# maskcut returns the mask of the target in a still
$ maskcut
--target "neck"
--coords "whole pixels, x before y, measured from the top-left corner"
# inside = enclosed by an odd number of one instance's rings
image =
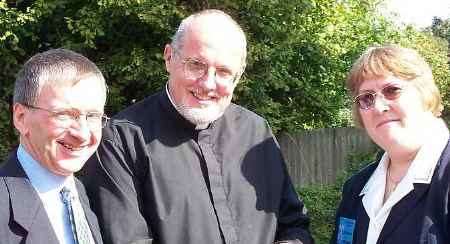
[[[418,150],[415,151],[406,153],[389,154],[390,159],[389,160],[389,164],[387,168],[387,174],[390,179],[391,180],[396,183],[400,182],[401,180],[406,174],[410,166],[416,155]]]
[[[402,180],[406,174],[415,156],[415,153],[413,156],[409,157],[397,157],[396,161],[391,158],[390,158],[387,166],[385,190],[383,199],[383,203],[385,203],[391,194],[393,192],[394,192],[397,186]]]
[[[385,149],[389,156],[390,161],[391,165],[392,163],[396,168],[397,166],[401,168],[405,167],[407,168],[413,160],[420,149],[422,145],[421,144],[406,146],[407,145],[394,144],[396,145],[392,145],[388,148],[385,148]]]

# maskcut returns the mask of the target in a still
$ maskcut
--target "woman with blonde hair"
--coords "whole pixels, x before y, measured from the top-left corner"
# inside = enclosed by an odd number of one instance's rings
[[[450,162],[449,129],[440,117],[443,107],[439,91],[434,81],[430,67],[416,51],[395,45],[386,45],[367,49],[354,64],[348,76],[347,86],[353,98],[353,113],[355,122],[363,128],[374,142],[385,151],[383,156],[350,178],[343,187],[342,199],[336,214],[336,224],[331,243],[384,243],[450,243],[449,230],[449,218]]]

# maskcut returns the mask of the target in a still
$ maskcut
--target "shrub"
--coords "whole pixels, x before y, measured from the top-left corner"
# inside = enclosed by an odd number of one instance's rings
[[[369,163],[375,160],[377,153],[369,153],[365,154],[357,153],[349,155],[348,162],[344,170],[340,172],[335,184],[329,185],[313,185],[299,188],[298,192],[308,210],[309,215],[311,219],[311,225],[310,229],[317,244],[322,244],[329,243],[334,227],[335,211],[341,199],[341,190],[344,182],[347,179]]]

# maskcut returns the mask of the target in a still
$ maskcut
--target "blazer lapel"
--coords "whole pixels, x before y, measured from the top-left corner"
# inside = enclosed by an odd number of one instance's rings
[[[102,240],[99,227],[97,218],[93,211],[91,210],[88,198],[84,189],[84,188],[80,182],[75,177],[75,182],[79,197],[84,212],[88,223],[92,234],[96,244],[103,244]]]
[[[11,158],[13,159],[8,161],[5,169],[8,173],[8,176],[4,178],[10,197],[13,218],[15,222],[28,232],[26,243],[30,243],[32,239],[33,243],[59,243],[48,218],[47,214],[39,197],[32,186],[16,158]]]
[[[429,184],[424,184],[414,183],[414,190],[409,193],[394,206],[391,211],[381,232],[377,243],[384,243],[384,241],[395,229],[400,224],[402,220],[406,219],[405,217],[410,213],[412,213],[422,197],[427,191],[429,187]]]
[[[373,163],[368,166],[362,170],[356,175],[349,180],[344,187],[343,197],[342,201],[338,210],[340,216],[356,220],[356,224],[353,233],[353,244],[365,244],[366,242],[368,226],[369,222],[369,218],[365,210],[363,205],[362,200],[364,194],[362,191],[370,177],[373,173],[377,167],[378,163]]]
[[[357,199],[358,204],[357,209],[357,222],[354,233],[356,234],[355,239],[354,237],[355,243],[356,244],[364,244],[366,243],[368,227],[369,223],[369,218],[366,212],[362,203],[362,196],[358,196],[358,201]]]

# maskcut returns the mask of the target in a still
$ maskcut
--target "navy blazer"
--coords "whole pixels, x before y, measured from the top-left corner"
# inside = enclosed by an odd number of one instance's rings
[[[60,244],[48,218],[46,211],[37,193],[31,184],[19,162],[16,155],[16,150],[14,150],[9,157],[0,170],[0,243],[9,244]],[[94,239],[97,244],[102,244],[97,218],[90,209],[89,204],[84,188],[76,178],[75,183],[78,191],[79,197]]]
[[[380,234],[377,244],[394,244],[405,243],[412,244],[416,243],[425,244],[435,244],[450,243],[450,239],[449,234],[450,230],[448,213],[450,206],[449,200],[450,184],[450,147],[448,142],[437,164],[430,184],[414,183],[414,190],[409,193],[400,200],[392,209]],[[342,200],[337,210],[335,224],[335,229],[330,243],[361,244],[366,243],[369,218],[363,206],[362,201],[363,196],[359,196],[361,191],[378,165],[379,161],[371,164],[352,177],[344,184],[342,196]],[[352,242],[348,241],[337,242],[338,233],[350,238],[343,239],[352,239]]]

